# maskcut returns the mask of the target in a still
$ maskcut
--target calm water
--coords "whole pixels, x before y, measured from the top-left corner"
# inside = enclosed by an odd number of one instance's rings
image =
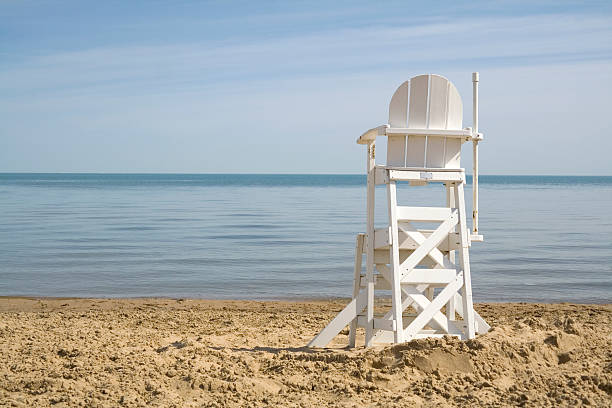
[[[0,295],[128,297],[149,296],[264,299],[350,296],[351,288],[354,236],[365,229],[365,178],[359,175],[182,175],[0,174]],[[481,181],[481,228],[487,242],[474,244],[471,253],[475,301],[540,301],[611,302],[612,295],[612,177],[482,176]],[[400,186],[399,203],[407,205],[444,205],[445,195],[440,185],[421,187]],[[377,223],[383,224],[386,216],[385,189],[378,189]]]

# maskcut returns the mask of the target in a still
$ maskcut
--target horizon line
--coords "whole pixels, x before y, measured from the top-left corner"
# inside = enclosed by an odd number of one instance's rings
[[[251,173],[235,172],[42,172],[4,171],[0,171],[0,175],[35,174],[48,175],[55,174],[78,175],[323,175],[344,176],[367,175],[364,173],[279,173],[255,172]],[[491,173],[487,174],[479,174],[479,177],[488,176],[528,177],[536,176],[547,177],[612,177],[612,174],[498,174]],[[472,173],[465,173],[469,176],[472,176]]]

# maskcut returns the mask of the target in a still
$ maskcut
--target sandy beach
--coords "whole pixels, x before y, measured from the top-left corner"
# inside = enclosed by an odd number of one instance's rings
[[[492,332],[466,343],[452,338],[421,340],[389,347],[346,349],[346,332],[327,350],[307,350],[303,345],[341,309],[345,301],[277,302],[150,299],[66,299],[0,298],[0,405],[20,407],[104,407],[127,406],[177,407],[274,406],[301,407],[326,406],[350,407],[459,406],[612,406],[612,305],[538,304],[476,304],[476,309],[493,325]]]

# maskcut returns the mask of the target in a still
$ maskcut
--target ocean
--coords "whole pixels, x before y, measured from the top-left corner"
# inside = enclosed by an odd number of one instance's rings
[[[365,177],[361,175],[161,174],[34,174],[0,173],[0,296],[115,297],[169,297],[223,299],[302,299],[347,297],[351,295],[355,235],[365,230]],[[471,255],[473,293],[475,302],[503,302],[507,301],[602,303],[612,302],[612,177],[534,176],[480,176],[480,229],[486,242],[472,244]],[[445,205],[445,192],[440,184],[421,187],[399,186],[398,199],[402,205]],[[377,188],[376,222],[382,226],[386,220],[386,190],[382,187]],[[466,187],[467,210],[471,212],[471,184]]]

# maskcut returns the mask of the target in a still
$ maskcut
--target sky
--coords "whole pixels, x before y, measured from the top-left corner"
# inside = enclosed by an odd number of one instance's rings
[[[471,126],[471,72],[480,71],[480,129],[486,138],[480,145],[481,174],[612,175],[612,1],[442,1],[438,2],[288,1],[268,2],[192,1],[0,1],[0,172],[266,173],[363,173],[366,151],[354,142],[363,131],[387,122],[389,98],[400,83],[421,73],[437,73],[450,79],[461,93],[464,105],[464,126]],[[471,171],[471,145],[465,144],[461,164]]]

